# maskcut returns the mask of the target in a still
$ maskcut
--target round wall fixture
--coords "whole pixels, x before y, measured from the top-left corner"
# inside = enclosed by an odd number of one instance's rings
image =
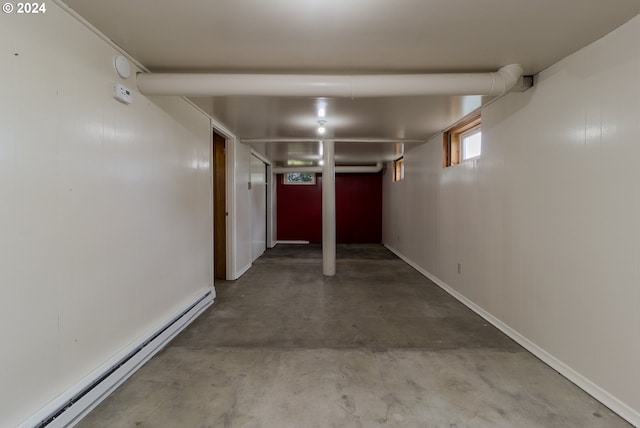
[[[119,76],[126,79],[130,76],[131,70],[129,62],[126,57],[122,56],[116,56],[114,59],[114,66]]]

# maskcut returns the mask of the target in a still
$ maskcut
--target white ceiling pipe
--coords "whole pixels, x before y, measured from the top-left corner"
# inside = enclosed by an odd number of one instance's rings
[[[335,166],[335,173],[376,173],[381,171],[383,166],[381,162],[375,165],[367,166],[360,165],[354,166]],[[300,172],[322,173],[324,167],[320,166],[289,166],[285,167],[273,167],[271,172],[278,174],[293,172],[302,173]]]
[[[373,166],[336,166],[335,169],[336,173],[376,173],[382,171],[382,163],[378,163]]]
[[[300,173],[308,173],[306,172],[315,173],[322,173],[322,166],[291,166],[289,167],[273,167],[271,172],[278,174],[293,172]]]
[[[385,139],[377,138],[331,138],[337,143],[394,143],[392,144],[401,143],[418,143],[416,144],[426,143],[429,139],[412,139],[390,138]],[[258,138],[252,139],[242,139],[242,143],[253,144],[276,143],[302,143],[307,142],[318,143],[318,137],[312,138],[270,138],[262,139]]]
[[[363,75],[311,75],[277,74],[190,74],[168,73],[138,73],[137,78],[138,89],[145,95],[214,96],[296,96],[319,97],[346,97],[350,98],[371,97],[429,95],[501,95],[509,91],[522,78],[523,70],[520,65],[512,64],[500,68],[497,72],[481,73],[427,74]]]

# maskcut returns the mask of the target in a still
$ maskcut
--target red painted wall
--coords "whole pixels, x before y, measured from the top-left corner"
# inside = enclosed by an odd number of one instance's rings
[[[375,174],[336,174],[336,234],[338,243],[382,243],[382,173]]]
[[[338,243],[381,243],[382,215],[382,173],[375,174],[336,174],[336,238]],[[283,185],[282,180],[282,175],[278,175],[277,186],[277,240],[306,240],[312,243],[322,243],[322,175],[317,173],[315,185]]]

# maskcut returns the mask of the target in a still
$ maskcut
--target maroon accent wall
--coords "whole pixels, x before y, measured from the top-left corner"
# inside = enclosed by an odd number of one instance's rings
[[[382,243],[382,173],[376,174],[336,174],[336,238],[338,243]]]
[[[338,243],[381,243],[382,215],[382,173],[375,174],[336,174],[336,239]],[[322,243],[322,175],[317,173],[315,185],[284,185],[282,181],[282,174],[277,176],[277,240],[306,240],[312,243]]]
[[[322,204],[321,187],[321,175],[316,175],[316,185],[283,185],[283,175],[278,174],[277,179],[276,209],[277,223],[277,240],[306,240],[315,243],[322,241],[322,217],[321,208]]]

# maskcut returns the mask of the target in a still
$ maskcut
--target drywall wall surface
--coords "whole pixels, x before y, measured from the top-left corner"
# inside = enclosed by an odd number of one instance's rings
[[[252,251],[253,247],[252,234],[252,197],[249,185],[251,178],[251,162],[253,157],[251,154],[251,148],[247,145],[236,141],[234,145],[234,165],[233,169],[235,188],[235,198],[234,209],[235,231],[234,235],[235,249],[235,260],[236,270],[232,279],[236,279],[246,272],[251,266],[252,262]]]
[[[251,214],[252,254],[252,262],[256,260],[259,256],[263,254],[267,246],[267,185],[266,164],[261,160],[252,155],[251,160]]]
[[[267,200],[268,210],[268,229],[267,233],[268,241],[268,247],[272,248],[276,245],[278,233],[277,228],[277,203],[278,199],[277,194],[277,183],[278,175],[272,172],[272,167],[270,164],[267,168],[267,181],[268,179],[267,187],[269,196]]]
[[[119,79],[112,64],[116,51],[56,5],[48,2],[46,13],[28,16],[2,14],[0,26],[0,67],[3,83],[0,87],[0,278],[3,296],[0,300],[0,330],[3,343],[0,361],[0,426],[16,426],[131,344],[153,332],[201,294],[212,287],[211,201],[210,190],[210,120],[179,97],[147,98],[136,92],[134,65],[130,79]],[[124,105],[111,97],[112,83],[124,84],[133,92],[133,105]]]
[[[534,89],[507,95],[482,110],[482,156],[478,160],[443,169],[441,135],[405,155],[405,181],[392,182],[389,167],[384,177],[383,239],[386,244],[539,349],[585,388],[636,424],[640,421],[640,372],[637,367],[640,356],[640,285],[640,169],[637,162],[640,157],[640,16],[539,74]]]

